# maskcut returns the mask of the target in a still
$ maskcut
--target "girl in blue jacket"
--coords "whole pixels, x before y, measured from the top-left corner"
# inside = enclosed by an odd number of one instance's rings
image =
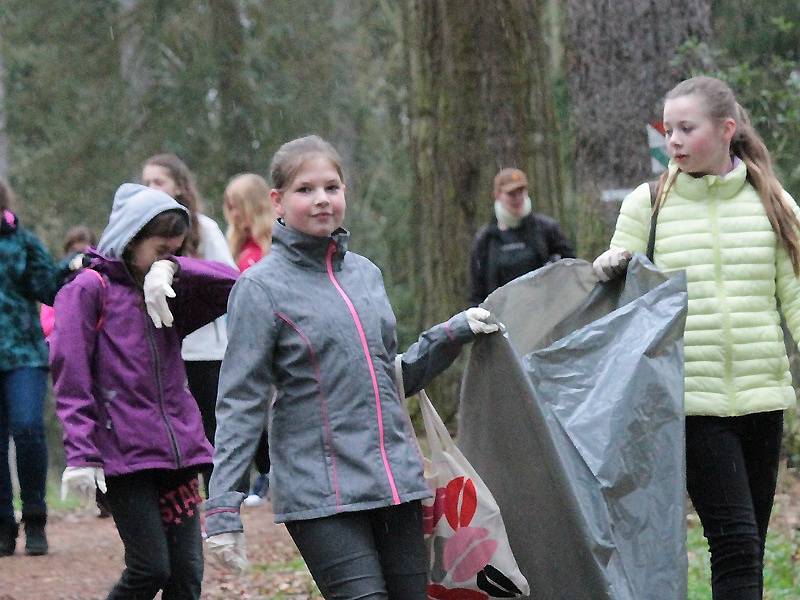
[[[47,456],[43,411],[47,388],[47,350],[38,316],[37,302],[50,304],[69,271],[69,258],[57,264],[33,233],[21,225],[12,210],[13,191],[0,179],[0,466],[0,558],[15,553],[18,527],[15,517],[9,463],[9,438],[14,437],[16,460],[26,538],[26,553],[30,555],[45,555],[48,550],[45,528],[47,513],[45,499]]]
[[[229,345],[222,367],[217,409],[214,468],[205,512],[209,549],[225,564],[239,569],[245,566],[243,530],[238,509],[245,495],[234,490],[255,452],[267,410],[269,415],[272,502],[277,522],[285,522],[325,599],[388,598],[395,600],[426,600],[426,560],[420,500],[431,495],[424,479],[414,433],[395,383],[396,324],[379,269],[370,260],[347,250],[349,233],[341,227],[345,213],[345,187],[340,158],[330,145],[315,135],[285,143],[273,157],[271,199],[280,218],[274,227],[272,252],[244,273],[232,292],[228,316]],[[479,333],[497,331],[497,325],[487,323],[489,312],[476,307],[428,330],[402,357],[402,377],[408,395],[418,391],[457,357],[463,344]],[[269,407],[272,384],[279,390]]]
[[[656,265],[665,271],[686,270],[689,300],[684,339],[687,488],[710,545],[713,600],[754,600],[762,598],[764,548],[777,479],[784,409],[794,406],[795,400],[777,305],[778,301],[795,341],[800,333],[800,254],[798,206],[776,179],[768,151],[730,89],[723,81],[708,77],[697,77],[681,82],[667,94],[664,109],[664,123],[671,162],[658,184],[653,209],[647,184],[639,187],[624,200],[610,249],[595,260],[596,273],[603,280],[623,272],[631,252],[644,252],[649,245]]]
[[[55,301],[56,318],[50,354],[58,416],[63,424],[67,466],[62,477],[62,495],[73,492],[93,498],[96,488],[106,493],[106,500],[125,548],[125,568],[108,599],[154,598],[160,589],[165,600],[199,598],[203,572],[198,471],[210,463],[212,449],[204,434],[200,412],[188,388],[181,353],[181,339],[223,314],[237,271],[220,263],[180,256],[190,225],[188,211],[165,193],[139,185],[123,184],[116,193],[109,223],[98,244],[97,253],[89,252],[92,264],[61,290]]]

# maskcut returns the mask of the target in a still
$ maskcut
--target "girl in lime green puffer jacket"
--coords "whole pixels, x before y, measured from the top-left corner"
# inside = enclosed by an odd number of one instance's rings
[[[779,301],[794,339],[800,334],[800,255],[798,206],[782,188],[773,171],[770,154],[726,83],[710,77],[696,77],[681,82],[667,94],[663,111],[670,165],[659,181],[652,208],[647,183],[634,190],[623,202],[610,249],[597,258],[593,266],[602,281],[623,272],[632,252],[644,252],[648,245],[651,218],[657,219],[653,260],[664,271],[685,269],[688,281],[689,305],[685,334],[685,384],[687,487],[710,546],[713,599],[761,599],[764,545],[776,485],[784,410],[795,403],[777,305]]]

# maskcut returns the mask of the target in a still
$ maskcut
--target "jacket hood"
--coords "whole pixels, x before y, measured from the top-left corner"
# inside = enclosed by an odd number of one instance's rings
[[[139,231],[152,219],[158,215],[169,210],[181,210],[189,220],[188,210],[164,192],[133,183],[124,183],[116,191],[108,224],[102,234],[97,247],[99,253],[110,258],[120,259],[126,247]]]

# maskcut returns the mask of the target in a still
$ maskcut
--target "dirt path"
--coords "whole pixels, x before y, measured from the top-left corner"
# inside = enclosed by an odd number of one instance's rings
[[[26,557],[22,551],[11,557],[0,559],[0,600],[103,600],[123,568],[122,547],[111,519],[97,519],[92,511],[53,514],[47,529],[51,550],[49,555],[41,557]],[[284,527],[272,524],[273,515],[268,507],[246,508],[243,515],[247,536],[248,554],[252,567],[244,576],[237,577],[224,573],[210,565],[206,565],[202,598],[206,600],[322,600],[314,591],[313,583],[296,549]],[[780,478],[781,485],[775,500],[771,530],[790,537],[800,532],[800,472],[783,471]]]
[[[123,560],[122,546],[111,519],[98,519],[93,512],[83,511],[52,515],[47,530],[51,553],[41,557],[29,557],[24,554],[24,540],[20,540],[23,551],[9,557],[0,559],[0,600],[100,600],[104,598],[122,570]],[[267,506],[244,510],[243,517],[247,533],[248,556],[253,566],[248,573],[240,577],[234,577],[206,564],[202,598],[206,600],[238,599],[243,600],[322,600],[313,594],[313,583],[284,527],[272,523],[273,515]]]

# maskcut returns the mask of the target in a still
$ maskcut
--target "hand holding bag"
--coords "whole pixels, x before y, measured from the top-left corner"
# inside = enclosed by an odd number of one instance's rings
[[[423,527],[430,556],[428,596],[432,600],[486,600],[490,598],[512,598],[530,595],[530,589],[513,556],[499,509],[491,493],[471,465],[456,446],[424,390],[419,392],[419,404],[424,423],[430,454],[425,460],[425,478],[435,497],[423,501]]]

